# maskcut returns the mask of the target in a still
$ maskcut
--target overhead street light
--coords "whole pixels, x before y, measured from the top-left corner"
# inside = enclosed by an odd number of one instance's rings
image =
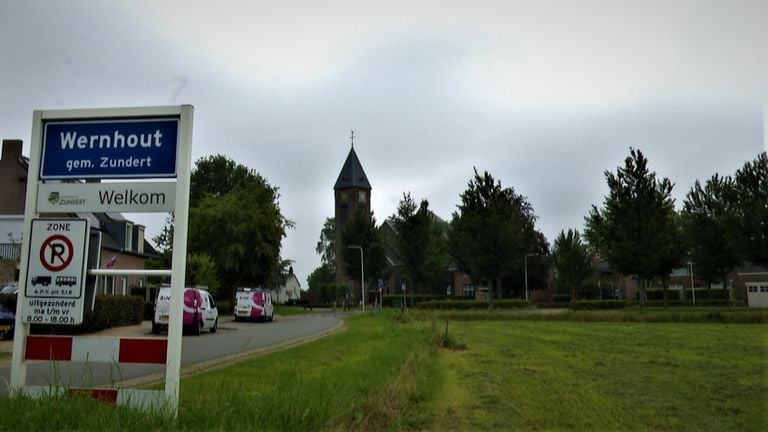
[[[350,245],[347,247],[350,249],[357,249],[360,251],[361,271],[361,283],[362,303],[362,311],[365,312],[365,294],[364,271],[363,250],[362,246]]]

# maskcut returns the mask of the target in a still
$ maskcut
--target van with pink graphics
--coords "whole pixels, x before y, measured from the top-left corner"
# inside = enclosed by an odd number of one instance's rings
[[[269,292],[262,288],[245,288],[241,287],[237,289],[235,300],[234,315],[235,321],[246,320],[273,321],[274,309],[271,297]]]
[[[183,311],[183,330],[188,331],[195,335],[199,335],[204,329],[214,334],[217,330],[218,324],[218,310],[212,297],[207,290],[199,288],[184,288]],[[167,286],[163,286],[160,290],[155,305],[155,309],[152,328],[152,333],[157,334],[167,330],[170,316],[170,311],[171,289]]]

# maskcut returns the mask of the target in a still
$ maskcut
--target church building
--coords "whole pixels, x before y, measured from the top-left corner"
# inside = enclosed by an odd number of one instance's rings
[[[358,289],[351,289],[350,298],[359,300],[359,274],[351,277],[347,275],[344,268],[341,236],[344,228],[356,212],[361,208],[370,215],[371,209],[371,192],[372,188],[354,149],[354,141],[334,186],[335,206],[334,214],[335,218],[335,266],[336,270],[335,279],[335,284],[357,287]]]

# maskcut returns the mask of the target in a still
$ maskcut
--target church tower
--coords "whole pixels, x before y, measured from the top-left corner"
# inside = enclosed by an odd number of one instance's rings
[[[336,270],[335,283],[339,285],[348,285],[350,278],[346,273],[343,262],[342,233],[344,228],[356,212],[362,207],[369,215],[371,210],[370,201],[372,188],[354,149],[354,140],[352,146],[334,186],[335,204],[335,264]],[[353,298],[358,298],[353,289],[351,293]],[[354,133],[351,138],[354,139]]]

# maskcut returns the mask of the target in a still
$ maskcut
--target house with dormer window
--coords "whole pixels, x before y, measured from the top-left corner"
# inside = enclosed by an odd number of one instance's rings
[[[18,266],[23,224],[29,162],[28,158],[22,155],[23,144],[22,140],[3,140],[0,160],[0,231],[0,282],[18,280]],[[40,216],[88,218],[92,232],[101,233],[100,267],[104,268],[127,269],[145,269],[145,260],[157,258],[158,254],[144,236],[145,227],[128,220],[118,213],[59,213],[55,214],[42,214]],[[152,293],[149,288],[145,277],[131,276],[105,276],[100,278],[97,285],[97,294],[112,295],[142,295],[148,300],[152,298]],[[15,266],[15,271],[7,269]]]

